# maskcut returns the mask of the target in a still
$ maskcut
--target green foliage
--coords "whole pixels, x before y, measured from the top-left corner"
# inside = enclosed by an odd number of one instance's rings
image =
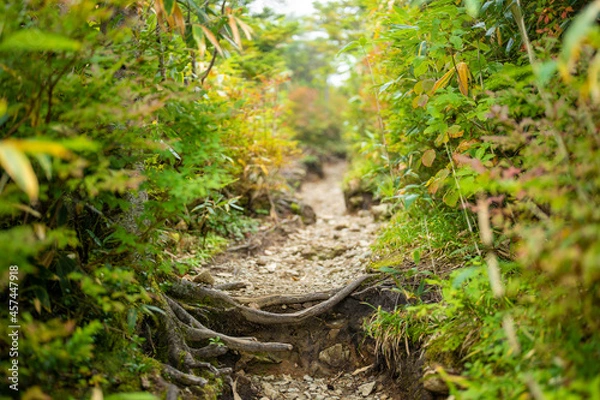
[[[263,81],[281,86],[284,65],[261,65],[261,73],[241,73],[231,66],[243,56],[236,55],[254,35],[240,9],[221,8],[221,4],[165,1],[136,6],[117,0],[99,4],[87,0],[66,4],[49,1],[4,3],[0,37],[0,246],[5,262],[0,268],[1,299],[9,299],[10,265],[18,265],[20,342],[20,385],[55,394],[68,393],[79,398],[98,384],[107,392],[140,390],[137,384],[129,386],[122,382],[139,382],[138,375],[158,369],[143,353],[143,341],[137,333],[147,321],[163,312],[153,304],[164,284],[196,267],[225,245],[228,239],[240,239],[258,225],[250,217],[255,200],[269,192],[284,189],[275,173],[295,150],[289,130],[279,128],[284,107],[280,98],[266,100],[271,92],[262,88]],[[6,323],[12,316],[6,308],[1,311],[3,347],[8,343]],[[268,128],[254,129],[246,123],[253,119],[269,120]],[[276,47],[291,31],[274,38],[258,37]],[[5,376],[10,361],[4,352],[0,364]],[[119,371],[111,371],[110,365],[122,366]],[[217,60],[219,54],[230,58],[226,61]],[[251,49],[260,59],[261,49]],[[272,104],[283,109],[274,113]]]
[[[422,256],[455,255],[464,266],[445,279],[436,277],[428,282],[440,297],[439,303],[418,303],[390,312],[379,311],[367,330],[377,339],[380,351],[391,359],[404,355],[404,337],[425,347],[429,362],[444,365],[436,370],[456,398],[593,398],[598,395],[598,312],[599,262],[600,224],[595,205],[600,200],[598,121],[599,116],[597,63],[598,35],[598,2],[593,2],[573,20],[583,3],[529,2],[523,6],[492,1],[483,3],[476,21],[478,2],[465,2],[466,9],[451,1],[439,0],[420,5],[379,8],[374,20],[376,39],[367,43],[372,70],[364,69],[363,93],[349,116],[356,122],[349,134],[355,143],[355,158],[369,160],[385,198],[401,209],[382,234],[376,249],[385,257],[379,265],[389,272],[396,254],[412,254],[413,260],[426,268],[421,277],[430,277],[430,261]],[[359,120],[357,116],[372,107],[378,95],[382,106],[384,140],[367,132],[377,130],[377,118]],[[449,375],[444,367],[460,372],[460,377]]]

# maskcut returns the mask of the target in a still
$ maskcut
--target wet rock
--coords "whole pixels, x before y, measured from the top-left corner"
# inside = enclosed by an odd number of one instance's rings
[[[350,353],[348,349],[344,347],[341,343],[339,343],[324,350],[319,353],[319,360],[324,363],[332,367],[340,367],[347,363],[350,357]]]

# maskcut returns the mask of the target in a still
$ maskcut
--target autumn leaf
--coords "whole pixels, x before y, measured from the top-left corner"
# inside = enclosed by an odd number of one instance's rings
[[[37,200],[39,192],[39,187],[38,180],[28,158],[22,151],[15,147],[13,143],[5,141],[0,143],[0,165],[15,182],[19,188],[27,194],[32,202]]]
[[[463,62],[459,62],[456,66],[458,85],[459,83],[459,89],[463,95],[467,96],[469,91],[469,80],[470,72],[467,64]]]
[[[229,14],[229,18],[228,23],[231,29],[234,41],[238,46],[241,50],[242,48],[242,44],[240,35],[239,30],[234,17],[232,14]]]
[[[422,164],[426,166],[427,167],[431,167],[436,157],[436,153],[434,149],[430,149],[425,151],[422,157]]]
[[[454,72],[453,70],[450,70],[444,74],[441,78],[436,81],[431,91],[431,94],[435,93],[438,89],[444,88],[449,82]]]

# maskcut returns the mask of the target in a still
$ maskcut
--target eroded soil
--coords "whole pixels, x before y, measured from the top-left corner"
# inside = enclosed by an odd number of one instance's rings
[[[218,361],[234,368],[237,394],[243,399],[277,400],[282,399],[309,400],[359,399],[380,400],[400,398],[396,391],[386,383],[378,370],[374,352],[374,343],[365,337],[362,326],[373,310],[373,305],[382,305],[387,308],[392,308],[403,300],[397,294],[379,286],[354,293],[329,312],[298,324],[290,325],[260,326],[223,315],[210,319],[220,321],[214,329],[231,335],[253,337],[261,341],[274,341],[290,343],[295,347],[292,352],[259,355],[253,354],[228,354]],[[346,166],[343,162],[325,166],[325,179],[303,183],[300,194],[305,202],[313,208],[318,216],[315,224],[300,226],[292,221],[280,221],[275,225],[262,227],[255,240],[263,240],[255,246],[239,246],[217,260],[209,269],[218,284],[241,282],[247,286],[229,294],[240,299],[282,294],[288,295],[330,291],[346,285],[365,273],[371,257],[370,247],[380,226],[366,210],[352,216],[346,213],[341,183]],[[299,304],[266,306],[263,310],[282,313],[298,311],[314,305],[318,301]],[[281,233],[280,237],[266,234],[275,230]],[[234,398],[232,392],[222,398]]]

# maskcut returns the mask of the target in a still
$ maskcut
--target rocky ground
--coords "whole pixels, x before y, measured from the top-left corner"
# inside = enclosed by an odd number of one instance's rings
[[[354,216],[346,213],[341,185],[341,180],[346,167],[344,162],[325,166],[325,179],[303,183],[300,194],[304,201],[313,208],[317,216],[315,224],[300,226],[287,220],[272,226],[263,226],[255,237],[266,238],[275,227],[285,233],[278,239],[265,239],[258,250],[250,251],[253,246],[241,246],[233,249],[210,266],[210,273],[216,279],[215,285],[237,282],[245,283],[245,287],[230,294],[239,298],[284,294],[304,294],[330,290],[343,287],[364,273],[371,257],[370,245],[375,238],[379,225],[369,211],[361,211]],[[374,371],[372,348],[365,343],[361,330],[362,319],[371,311],[360,300],[354,300],[355,305],[349,304],[326,317],[299,326],[281,327],[261,335],[259,339],[279,339],[283,333],[299,349],[296,355],[282,360],[272,359],[265,362],[256,361],[258,357],[242,355],[234,364],[238,379],[244,381],[253,388],[252,394],[236,393],[232,398],[245,400],[252,398],[264,400],[294,399],[347,400],[360,399],[383,400],[396,398]],[[277,311],[286,312],[286,305],[281,305]]]

